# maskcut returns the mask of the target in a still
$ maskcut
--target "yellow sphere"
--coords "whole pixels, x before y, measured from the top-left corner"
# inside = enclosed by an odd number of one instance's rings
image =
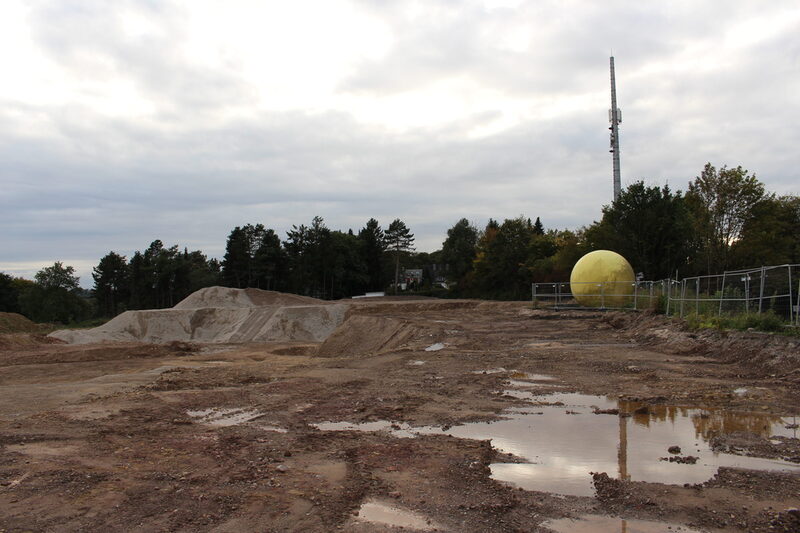
[[[635,281],[634,270],[624,257],[612,251],[604,250],[597,250],[584,255],[573,267],[570,278],[571,291],[576,300],[582,305],[588,307],[623,307],[632,304],[633,285]]]

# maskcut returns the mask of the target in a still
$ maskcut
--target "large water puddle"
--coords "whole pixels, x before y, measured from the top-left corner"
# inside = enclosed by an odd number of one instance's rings
[[[586,515],[576,519],[567,518],[549,521],[542,524],[557,533],[677,533],[700,533],[700,531],[676,524],[632,519],[624,519],[595,515]]]
[[[402,528],[410,528],[416,530],[428,531],[438,529],[437,526],[420,514],[393,506],[376,500],[371,500],[362,504],[357,518],[364,521]]]
[[[620,479],[672,484],[701,483],[713,477],[721,466],[763,470],[800,471],[800,465],[784,461],[713,452],[709,445],[711,437],[738,432],[753,433],[767,438],[777,436],[796,437],[791,419],[759,413],[744,413],[713,409],[642,404],[609,397],[567,393],[535,395],[529,392],[512,390],[505,393],[531,401],[531,407],[507,411],[501,420],[489,423],[472,423],[451,427],[444,431],[438,427],[415,427],[383,421],[355,424],[344,422],[330,422],[315,425],[323,430],[385,431],[397,437],[411,437],[422,434],[447,434],[455,437],[484,440],[489,439],[497,450],[520,457],[525,463],[496,463],[491,465],[492,477],[526,489],[575,496],[590,496],[594,494],[590,472],[605,472]]]

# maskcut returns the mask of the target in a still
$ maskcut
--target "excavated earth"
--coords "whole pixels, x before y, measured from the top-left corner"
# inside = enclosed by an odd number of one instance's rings
[[[127,314],[95,330],[44,335],[29,332],[0,334],[0,531],[352,531],[357,532],[434,530],[455,532],[574,531],[589,514],[612,525],[579,531],[633,531],[635,524],[651,524],[639,531],[800,531],[800,469],[771,470],[724,467],[707,479],[683,484],[628,479],[614,467],[584,475],[594,490],[584,495],[561,494],[556,488],[536,490],[494,478],[493,468],[532,460],[507,451],[500,441],[453,436],[458,428],[486,427],[515,410],[532,408],[531,397],[558,391],[606,398],[620,408],[577,413],[566,408],[554,419],[569,422],[573,440],[584,442],[599,455],[609,451],[592,429],[598,420],[640,423],[671,405],[704,409],[701,421],[718,412],[756,422],[728,432],[697,425],[715,452],[800,466],[798,435],[769,436],[760,426],[762,420],[789,424],[800,412],[800,347],[796,338],[754,333],[687,332],[679,322],[648,314],[534,310],[525,302],[377,299],[327,303],[274,294],[215,291],[219,294],[201,293],[169,310]],[[370,505],[394,510],[381,519],[369,518]],[[532,442],[552,429],[534,424],[529,429]],[[335,422],[346,422],[368,430],[332,430]],[[516,389],[513,381],[545,374]],[[665,468],[700,468],[663,461]],[[407,428],[428,428],[415,435],[401,434]],[[561,409],[557,401],[536,409]],[[657,452],[668,457],[669,440]],[[678,462],[692,462],[685,449]]]

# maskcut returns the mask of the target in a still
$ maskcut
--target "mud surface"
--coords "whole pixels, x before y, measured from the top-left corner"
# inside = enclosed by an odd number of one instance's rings
[[[20,333],[0,340],[0,530],[9,531],[425,531],[479,532],[522,531],[637,531],[800,531],[800,476],[796,469],[749,469],[723,465],[684,484],[636,480],[639,434],[649,427],[688,426],[695,433],[689,441],[662,435],[651,453],[661,469],[705,468],[712,455],[759,459],[754,464],[800,465],[800,445],[793,425],[800,414],[800,376],[796,341],[771,336],[689,333],[656,316],[531,311],[524,303],[375,301],[353,304],[339,328],[323,342],[203,343],[67,345]],[[569,425],[569,432],[604,460],[602,471],[582,474],[592,490],[586,495],[562,495],[554,488],[528,488],[495,479],[502,465],[541,466],[554,454],[508,447],[495,435],[492,441],[458,435],[480,424],[489,435],[516,415],[529,413],[530,443],[546,442],[552,418]],[[597,424],[604,419],[627,431],[625,440],[596,438]],[[586,396],[603,398],[592,407],[561,400]],[[567,458],[562,465],[565,471],[575,466]]]

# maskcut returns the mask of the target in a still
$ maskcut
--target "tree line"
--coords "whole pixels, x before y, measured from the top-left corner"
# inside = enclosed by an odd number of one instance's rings
[[[68,323],[94,316],[111,317],[125,310],[170,307],[199,288],[216,285],[240,288],[253,287],[337,300],[371,291],[396,291],[408,268],[423,272],[407,289],[436,296],[511,299],[527,299],[532,281],[565,281],[578,258],[592,250],[607,249],[623,254],[646,280],[717,273],[727,270],[773,264],[800,263],[800,197],[769,194],[756,176],[739,166],[717,168],[709,163],[689,184],[685,192],[638,181],[627,187],[614,202],[603,207],[601,220],[575,230],[546,229],[539,218],[490,219],[481,230],[467,219],[458,220],[448,231],[441,248],[433,253],[414,252],[414,235],[403,221],[397,218],[385,229],[371,217],[358,232],[329,229],[321,217],[314,217],[309,224],[293,225],[283,241],[276,232],[260,223],[237,226],[228,235],[223,259],[208,258],[204,253],[153,241],[147,249],[135,252],[129,259],[111,250],[93,269],[94,288],[90,291],[80,289],[72,267],[57,263],[38,272],[32,282],[0,273],[0,311],[21,312],[33,320]]]

